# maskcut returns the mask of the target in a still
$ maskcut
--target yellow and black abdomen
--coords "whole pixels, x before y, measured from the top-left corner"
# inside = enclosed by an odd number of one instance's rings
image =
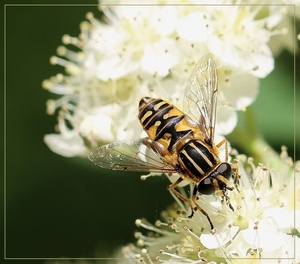
[[[180,166],[186,175],[187,174],[189,178],[196,182],[200,182],[204,177],[209,175],[212,170],[220,163],[219,159],[210,149],[210,147],[203,142],[198,140],[191,140],[179,151],[178,155],[178,159]]]
[[[193,128],[189,124],[184,113],[177,108],[173,105],[159,98],[144,97],[140,100],[139,107],[139,113],[138,117],[143,128],[146,132],[152,141],[156,141],[163,145],[168,152],[172,152],[178,140],[185,136],[193,133]]]

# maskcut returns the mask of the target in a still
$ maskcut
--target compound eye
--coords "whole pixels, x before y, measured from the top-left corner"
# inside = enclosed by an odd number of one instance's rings
[[[208,176],[207,178],[200,182],[197,187],[198,192],[205,195],[210,195],[214,193],[215,191],[215,189],[211,180]]]
[[[228,179],[230,178],[232,169],[230,165],[231,164],[226,163],[222,163],[217,169],[217,173],[223,176]]]

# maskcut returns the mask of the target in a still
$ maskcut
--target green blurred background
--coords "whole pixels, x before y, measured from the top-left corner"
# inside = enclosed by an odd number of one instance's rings
[[[133,232],[137,229],[134,224],[136,218],[144,217],[153,222],[159,218],[159,212],[173,201],[166,189],[168,181],[165,177],[150,178],[145,182],[140,180],[138,174],[126,173],[113,173],[96,167],[86,159],[62,157],[50,151],[44,143],[43,138],[45,134],[53,133],[56,122],[56,116],[48,116],[45,111],[45,100],[56,97],[42,88],[41,84],[43,80],[63,71],[62,67],[50,65],[49,58],[56,53],[56,49],[61,43],[61,38],[65,33],[75,37],[80,33],[79,25],[85,18],[85,14],[90,11],[99,13],[96,6],[6,6],[6,13],[6,99],[6,127],[6,172],[5,176],[6,182],[6,258],[13,258],[94,257],[97,250],[102,257],[107,257],[117,246],[134,241]],[[284,52],[276,61],[276,68],[267,78],[261,81],[261,91],[253,107],[260,130],[268,142],[278,151],[283,144],[289,148],[289,154],[293,156],[294,146],[294,59],[291,54]],[[297,103],[295,112],[300,114],[300,103]],[[300,130],[298,114],[295,129]],[[298,83],[296,103],[300,100]],[[300,158],[299,148],[296,156]]]

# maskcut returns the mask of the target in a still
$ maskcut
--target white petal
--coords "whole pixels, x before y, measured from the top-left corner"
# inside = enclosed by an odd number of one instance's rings
[[[247,229],[242,231],[242,235],[244,239],[248,244],[253,245],[253,248],[262,248],[264,252],[265,251],[270,251],[278,249],[282,246],[283,240],[283,234],[278,228],[275,221],[271,218],[266,218],[264,219],[257,219],[258,223],[258,227],[256,231],[254,228],[256,226],[253,221],[249,221],[249,228]],[[284,217],[286,216],[281,216]]]
[[[287,49],[292,55],[296,47],[296,53],[299,49],[297,44],[297,39],[295,38],[293,34],[288,33],[293,32],[294,28],[294,26],[293,22],[290,18],[286,16],[281,22],[278,27],[286,30],[287,34],[283,34],[272,36],[269,43],[270,48],[275,57],[278,57],[283,50],[283,49]]]
[[[176,8],[173,6],[162,6],[164,7],[159,7],[160,10],[159,11],[158,17],[153,17],[152,16],[151,21],[158,21],[160,22],[156,22],[154,30],[156,30],[156,32],[162,36],[167,36],[171,34],[175,29],[177,22],[177,15]]]
[[[48,134],[44,136],[44,141],[52,151],[58,154],[66,157],[83,156],[87,154],[87,148],[85,147],[83,139],[80,136],[77,131],[73,130],[68,131],[62,134]]]
[[[97,65],[97,61],[94,53],[88,53],[83,63],[83,66],[85,70],[84,72],[85,74],[85,78],[90,79],[88,78],[93,78],[96,73]]]
[[[281,238],[280,238],[282,243],[281,247],[278,249],[270,251],[267,251],[263,250],[261,254],[262,255],[262,259],[276,259],[280,260],[279,264],[290,264],[292,259],[294,260],[295,256],[295,246],[294,248],[295,242],[295,238],[290,235],[283,234]],[[267,263],[265,264],[273,263],[273,262],[265,260],[262,264]]]
[[[277,26],[285,16],[284,16],[283,12],[278,12],[278,7],[270,5],[269,10],[270,13],[268,17],[266,17],[266,27],[269,28],[273,28]],[[283,8],[289,9],[293,14],[293,7],[288,5]]]
[[[172,6],[147,6],[135,5],[137,6],[131,5],[133,6],[117,6],[113,7],[114,12],[120,19],[129,23],[129,27],[136,29],[134,30],[149,29],[153,33],[159,34],[161,36],[167,36],[171,34],[175,29],[177,21],[177,9]],[[142,35],[146,32],[141,32]],[[146,38],[149,36],[145,36]]]
[[[83,121],[81,122],[79,130],[81,135],[91,141],[106,143],[112,142],[114,140],[113,127],[113,123],[114,123],[112,119],[109,115],[103,114],[99,114],[97,115],[92,115],[84,117]]]
[[[169,69],[170,69],[179,62],[179,52],[177,48],[174,40],[168,39],[162,39],[152,44],[148,44],[145,46],[144,55],[141,60],[141,69],[151,74],[156,74],[160,76],[165,76],[169,74]]]
[[[251,73],[255,76],[261,78],[262,78],[266,77],[269,73],[273,71],[275,63],[270,48],[266,45],[262,45],[260,48],[259,52],[255,53],[242,53],[240,57],[244,59],[240,61],[242,65],[244,61],[247,61],[246,65],[245,63],[243,69],[248,70],[246,69],[251,69]]]
[[[213,235],[210,233],[203,233],[200,237],[200,241],[205,247],[209,249],[218,248],[223,246],[233,238],[239,229],[238,227],[234,226],[233,226],[229,228],[227,227],[223,228],[223,230],[218,230],[217,228],[217,232]]]
[[[101,80],[106,81],[109,79],[117,79],[121,77],[123,77],[133,72],[138,69],[139,64],[130,57],[129,53],[127,57],[125,54],[121,57],[117,54],[113,54],[112,56],[108,56],[100,61],[97,66],[97,77]]]
[[[245,110],[248,106],[254,102],[259,92],[259,82],[258,78],[250,74],[246,73],[236,73],[228,76],[229,81],[225,82],[221,77],[220,80],[220,87],[222,91],[225,101],[231,106],[237,110]]]
[[[219,104],[217,108],[217,117],[215,131],[218,135],[219,134],[225,135],[231,133],[235,127],[238,119],[236,111],[235,112],[232,108]]]
[[[208,28],[206,27],[207,23],[207,22],[204,18],[204,14],[200,12],[195,12],[191,13],[179,20],[177,28],[177,32],[180,37],[189,41],[196,42],[205,42],[207,39],[208,32]]]
[[[266,217],[271,217],[276,220],[278,227],[282,230],[289,232],[291,231],[291,229],[295,228],[299,230],[300,226],[300,222],[299,221],[295,221],[295,219],[299,219],[300,215],[300,211],[299,210],[293,211],[287,211],[286,209],[282,208],[270,208],[265,210],[263,214],[265,218]]]
[[[253,47],[254,51],[242,50],[237,47],[229,40],[221,41],[219,37],[215,36],[211,36],[208,40],[209,51],[216,56],[220,57],[221,60],[227,64],[233,66],[242,70],[250,73],[257,77],[262,78],[266,77],[274,68],[274,59],[271,52],[270,48],[265,44],[263,44],[258,47]]]
[[[93,29],[88,32],[92,35],[88,38],[88,42],[85,45],[85,51],[90,51],[94,53],[104,54],[109,51],[116,50],[116,49],[119,45],[124,40],[126,36],[126,32],[119,29],[110,25],[108,25],[101,23],[95,23]]]

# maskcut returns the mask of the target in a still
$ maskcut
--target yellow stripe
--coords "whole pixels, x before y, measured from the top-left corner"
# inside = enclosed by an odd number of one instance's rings
[[[193,159],[189,156],[185,150],[182,151],[182,152],[189,160],[198,171],[203,175],[204,175],[204,171],[198,166],[199,165],[195,163]]]
[[[151,111],[147,111],[140,120],[141,120],[141,123],[143,123],[145,119],[152,115],[154,113]]]
[[[156,104],[153,108],[156,112],[160,106],[164,104],[166,104],[166,102],[164,101],[161,102]]]
[[[192,146],[195,150],[196,148],[196,150],[207,163],[212,169],[213,165],[212,163],[205,154],[198,149],[194,144],[193,142],[192,144],[189,145]],[[206,148],[205,145],[204,147]]]

